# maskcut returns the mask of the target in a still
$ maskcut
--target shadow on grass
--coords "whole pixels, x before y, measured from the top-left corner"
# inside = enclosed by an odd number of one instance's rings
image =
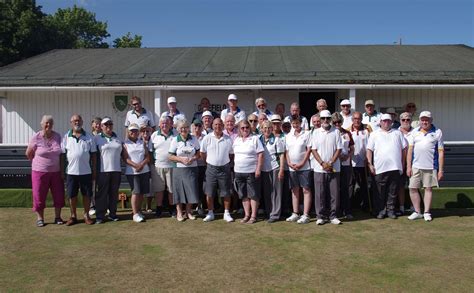
[[[464,193],[458,193],[456,196],[457,200],[456,201],[448,202],[445,203],[445,208],[449,209],[454,208],[465,208],[463,209],[470,208],[474,208],[474,205],[471,199]]]
[[[431,211],[433,215],[433,217],[439,218],[448,217],[456,217],[454,216],[461,217],[467,217],[474,216],[474,209],[470,208],[448,208],[444,209],[434,209]]]

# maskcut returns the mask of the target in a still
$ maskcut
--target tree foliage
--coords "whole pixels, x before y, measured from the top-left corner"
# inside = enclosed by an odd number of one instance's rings
[[[37,6],[35,0],[0,0],[0,66],[1,66],[33,56],[54,49],[87,48],[108,48],[109,44],[105,41],[110,35],[107,30],[107,23],[97,20],[95,13],[75,5],[71,8],[59,9],[53,14],[47,15],[41,11],[42,6]],[[131,36],[131,32],[113,41],[113,46],[117,48],[126,47],[141,47],[142,36],[137,35]]]
[[[113,47],[116,48],[140,48],[142,44],[141,41],[143,36],[135,35],[132,37],[130,32],[128,32],[128,33],[120,38],[116,38],[113,42]]]

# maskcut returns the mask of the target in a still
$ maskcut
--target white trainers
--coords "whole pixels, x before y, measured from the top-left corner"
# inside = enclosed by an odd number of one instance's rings
[[[423,216],[425,221],[430,222],[428,221],[432,221],[432,217],[430,213],[424,213]]]
[[[330,220],[330,223],[336,225],[342,224],[341,223],[341,222],[338,218],[334,218]]]
[[[209,222],[214,220],[215,219],[214,214],[207,214],[205,218],[202,220],[205,222]]]
[[[233,222],[234,220],[230,214],[231,213],[224,213],[223,219],[228,223]]]
[[[413,212],[410,216],[406,217],[410,220],[414,220],[423,218],[423,215],[422,214],[415,211],[416,212]]]
[[[138,214],[134,214],[133,217],[133,221],[138,223],[143,222],[144,219],[141,214],[137,213]]]
[[[285,220],[288,222],[296,222],[299,218],[298,214],[292,213],[292,215]]]
[[[319,225],[324,225],[325,224],[325,220],[323,219],[317,219],[316,224]]]
[[[306,215],[302,215],[297,221],[298,224],[306,224],[310,222],[310,217]]]
[[[90,208],[89,212],[89,216],[91,217],[95,215],[96,213],[96,212],[95,208]]]

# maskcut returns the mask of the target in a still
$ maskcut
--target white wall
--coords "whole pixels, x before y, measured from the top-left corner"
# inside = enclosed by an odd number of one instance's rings
[[[119,134],[123,133],[123,123],[126,111],[116,112],[113,107],[114,91],[59,91],[53,92],[39,91],[37,92],[7,92],[3,95],[7,99],[1,99],[2,107],[2,135],[4,144],[26,144],[33,133],[40,128],[39,123],[43,114],[52,114],[55,120],[55,130],[61,133],[68,131],[70,115],[77,112],[83,116],[85,123],[85,129],[89,129],[91,118],[95,116],[111,116],[115,122],[115,129]],[[378,107],[400,107],[410,101],[415,102],[418,107],[418,111],[429,110],[433,113],[435,124],[442,129],[447,141],[474,141],[474,119],[471,115],[474,109],[474,90],[377,90],[356,90],[356,109],[360,111],[364,110],[363,104],[366,99],[373,99]],[[255,111],[254,100],[260,96],[266,97],[270,110],[274,111],[276,103],[285,103],[287,112],[291,103],[298,100],[298,90],[275,90],[271,91],[249,90],[236,91],[162,91],[161,107],[162,111],[166,111],[166,98],[172,95],[178,98],[178,108],[190,118],[195,111],[202,97],[208,97],[212,104],[226,105],[228,94],[233,93],[237,94],[239,98],[239,106],[248,113]],[[150,110],[154,110],[154,91],[127,91],[129,97],[136,95],[142,98],[143,106]],[[349,90],[339,90],[337,95],[339,99],[348,98]]]

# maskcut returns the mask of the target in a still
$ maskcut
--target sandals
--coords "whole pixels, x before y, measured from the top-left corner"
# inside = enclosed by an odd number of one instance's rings
[[[240,223],[247,223],[250,219],[250,217],[248,216],[246,216],[240,220]]]
[[[257,219],[253,217],[251,217],[247,222],[246,224],[253,224],[257,222]]]
[[[58,217],[54,219],[54,223],[58,225],[63,225],[64,223],[64,222],[61,217]]]
[[[44,227],[45,225],[44,220],[37,220],[36,222],[36,226],[39,227]]]

